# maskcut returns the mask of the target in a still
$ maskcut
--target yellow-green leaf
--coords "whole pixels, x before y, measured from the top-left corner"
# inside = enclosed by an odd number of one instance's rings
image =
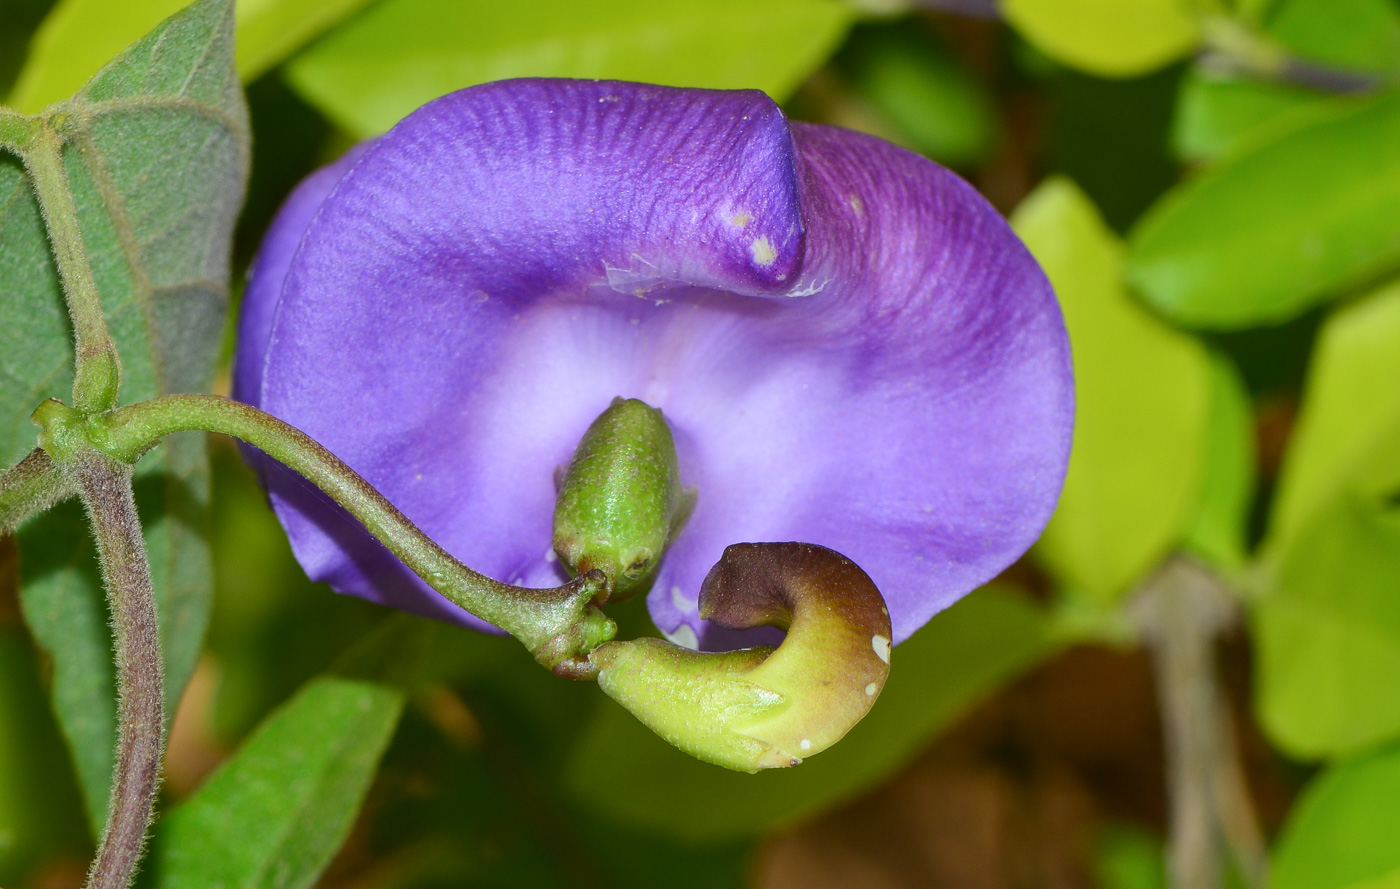
[[[1271,885],[1274,889],[1393,889],[1400,886],[1400,843],[1396,843],[1396,826],[1400,821],[1400,749],[1393,748],[1333,766],[1312,780],[1293,806],[1277,841]]]
[[[1103,223],[1089,199],[1069,180],[1052,178],[1035,191],[1015,212],[1012,223],[1051,279],[1064,312],[1074,355],[1077,398],[1076,431],[1067,480],[1056,512],[1038,546],[1037,554],[1059,580],[1105,601],[1120,595],[1145,575],[1179,541],[1200,493],[1210,385],[1207,352],[1196,339],[1172,330],[1133,301],[1121,280],[1123,245]]]
[[[31,44],[30,53],[6,105],[32,113],[75,92],[112,57],[186,5],[186,0],[60,0],[44,21]],[[366,5],[370,0],[241,0],[235,6],[237,68],[243,80],[252,80],[352,13]]]
[[[1037,48],[1064,64],[1104,77],[1129,77],[1143,74],[1182,58],[1195,47],[1199,39],[1199,25],[1191,13],[1187,0],[1005,0],[1000,7],[1008,22]]]
[[[464,3],[457,0],[383,0],[297,57],[288,67],[289,82],[310,102],[347,131],[359,137],[378,135],[423,103],[454,90],[493,80],[531,76],[619,79],[692,87],[761,89],[781,100],[824,60],[843,35],[853,13],[837,0],[671,0],[661,3],[639,0],[518,0],[508,3]]]

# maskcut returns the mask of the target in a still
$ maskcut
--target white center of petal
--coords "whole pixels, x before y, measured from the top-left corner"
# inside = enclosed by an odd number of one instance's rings
[[[889,639],[879,634],[872,636],[872,647],[876,655],[886,664],[890,664],[890,657],[891,647]]]

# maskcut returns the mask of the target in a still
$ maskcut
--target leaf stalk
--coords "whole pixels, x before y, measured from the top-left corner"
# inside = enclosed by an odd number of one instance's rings
[[[72,485],[58,466],[43,449],[35,449],[14,467],[0,475],[0,536],[12,532],[25,520],[65,499],[73,493]]]
[[[108,410],[117,404],[120,386],[120,361],[106,324],[95,279],[88,256],[62,155],[63,139],[45,119],[32,119],[26,144],[17,145],[46,224],[74,332],[75,350],[74,406],[80,411],[91,412]]]

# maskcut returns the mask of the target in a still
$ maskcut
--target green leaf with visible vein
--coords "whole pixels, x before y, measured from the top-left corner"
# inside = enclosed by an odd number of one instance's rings
[[[1282,322],[1300,314],[1309,307],[1400,266],[1400,97],[1391,93],[1318,107],[1304,124],[1289,118],[1290,128],[1278,138],[1252,143],[1200,176],[1174,188],[1148,212],[1130,235],[1128,277],[1151,305],[1177,323],[1197,327],[1230,329]]]
[[[489,81],[528,76],[618,79],[694,87],[762,89],[781,101],[834,50],[851,19],[850,7],[832,0],[668,0],[516,0],[510,3],[463,3],[458,0],[382,0],[295,58],[287,67],[289,82],[312,104],[353,135],[366,138],[383,132],[423,103],[454,90]]]
[[[926,742],[980,697],[1056,649],[1044,612],[1018,593],[991,588],[979,590],[941,614],[894,651],[890,678],[871,712],[832,748],[794,768],[771,770],[753,776],[729,772],[695,760],[660,739],[614,703],[604,699],[565,768],[568,790],[584,805],[630,825],[695,841],[744,836],[796,819],[849,798],[887,776],[909,760]]]
[[[312,886],[346,838],[403,709],[402,692],[377,683],[329,677],[311,681],[294,699],[268,717],[232,759],[226,763],[190,798],[167,815],[158,826],[151,866],[158,889],[218,889],[293,889]]]
[[[246,183],[249,150],[246,110],[233,66],[231,0],[201,0],[169,20],[108,65],[74,99],[49,108],[44,119],[65,137],[63,159],[105,314],[123,362],[122,401],[131,403],[163,393],[208,390],[225,323],[232,229]],[[101,592],[75,512],[69,520],[32,523],[19,538],[25,575],[24,606],[36,639],[55,661],[54,700],[60,723],[75,753],[94,830],[104,820],[115,727],[108,708],[94,703],[100,685],[111,700],[111,638],[90,628],[105,627]],[[0,316],[7,320],[0,332],[0,465],[14,463],[36,443],[26,417],[45,397],[67,398],[72,380],[71,334],[38,207],[16,159],[0,153]],[[137,490],[157,594],[170,711],[195,664],[209,611],[211,573],[206,535],[209,477],[203,436],[175,436],[138,466]],[[74,547],[57,547],[60,537]]]
[[[53,102],[60,101],[79,89],[106,61],[187,4],[185,0],[60,0],[46,17],[34,39],[17,82],[6,104],[30,114]],[[364,7],[369,0],[240,0],[235,8],[237,69],[244,81],[250,81],[270,69],[341,20]]]

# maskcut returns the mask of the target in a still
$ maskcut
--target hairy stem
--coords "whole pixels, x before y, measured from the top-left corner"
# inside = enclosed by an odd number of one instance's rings
[[[119,700],[119,728],[114,781],[104,833],[86,885],[91,889],[125,889],[130,885],[140,861],[154,803],[164,742],[163,697],[163,672],[153,585],[131,483],[131,467],[89,450],[67,464],[92,523],[114,628]]]
[[[120,363],[106,324],[96,284],[80,228],[76,208],[62,158],[62,138],[45,122],[40,122],[29,134],[27,143],[20,152],[46,223],[74,332],[75,354],[74,406],[81,411],[101,411],[116,405],[120,386]]]
[[[14,531],[24,520],[72,495],[72,487],[60,469],[43,449],[36,449],[15,466],[0,475],[0,535]]]
[[[1214,889],[1221,884],[1222,846],[1228,846],[1243,877],[1259,887],[1265,868],[1263,848],[1230,723],[1229,709],[1218,680],[1214,651],[1218,638],[1234,622],[1234,605],[1215,577],[1196,564],[1179,557],[1169,560],[1143,587],[1133,605],[1134,615],[1153,658],[1166,745],[1170,813],[1168,859],[1169,885],[1176,889]]]
[[[102,418],[93,418],[92,438],[99,448],[125,462],[133,462],[168,433],[201,430],[229,435],[248,443],[307,478],[344,508],[426,582],[456,604],[515,636],[543,663],[561,674],[585,679],[597,673],[586,657],[589,650],[612,636],[616,626],[590,603],[606,590],[606,582],[598,572],[590,572],[561,587],[541,590],[511,586],[477,573],[446,552],[355,471],[306,434],[256,408],[224,398],[202,395],[172,395],[121,408]]]

